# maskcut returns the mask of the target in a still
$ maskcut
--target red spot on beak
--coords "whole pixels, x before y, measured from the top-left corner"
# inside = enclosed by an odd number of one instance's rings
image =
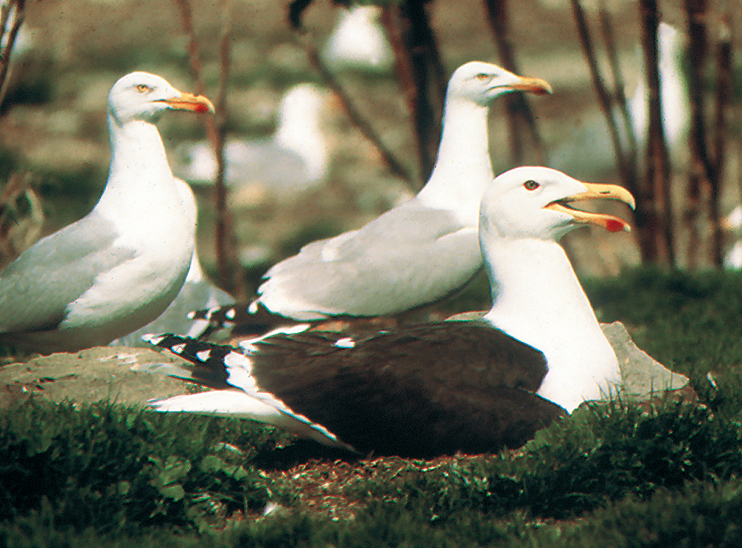
[[[616,232],[623,231],[625,225],[621,222],[613,219],[609,219],[606,223],[605,228],[610,232]]]

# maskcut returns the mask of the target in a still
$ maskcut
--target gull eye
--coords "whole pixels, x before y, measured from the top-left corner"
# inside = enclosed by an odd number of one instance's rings
[[[478,73],[475,78],[480,81],[486,81],[490,79],[492,77],[488,74],[484,73]]]
[[[533,180],[528,180],[523,185],[525,189],[529,191],[533,191],[539,188],[540,184]]]
[[[140,93],[146,93],[152,91],[152,88],[144,84],[139,84],[136,86],[136,90]]]

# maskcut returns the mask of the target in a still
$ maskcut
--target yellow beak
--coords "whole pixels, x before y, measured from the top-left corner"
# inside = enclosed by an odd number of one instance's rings
[[[521,82],[509,86],[511,89],[529,92],[538,95],[552,94],[552,87],[544,80],[539,78],[523,77],[519,77]]]
[[[178,110],[187,110],[199,113],[203,113],[207,112],[214,113],[215,111],[214,106],[210,100],[203,96],[184,92],[181,92],[180,96],[176,98],[164,100],[160,101],[165,103],[173,109]]]
[[[572,216],[577,223],[593,224],[604,228],[611,232],[625,231],[630,232],[630,225],[622,219],[611,215],[587,212],[575,209],[569,205],[573,202],[606,199],[618,200],[629,205],[631,209],[635,209],[635,200],[631,193],[624,188],[619,186],[608,184],[585,183],[581,183],[587,187],[587,191],[548,204],[544,208],[564,213]]]

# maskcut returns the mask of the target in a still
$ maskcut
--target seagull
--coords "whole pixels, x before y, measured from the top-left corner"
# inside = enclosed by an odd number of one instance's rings
[[[194,249],[195,207],[186,200],[168,165],[162,140],[155,123],[166,110],[185,110],[198,113],[213,112],[213,104],[204,97],[178,91],[161,77],[143,72],[135,72],[118,79],[109,92],[107,110],[111,152],[110,170],[105,188],[97,204],[87,216],[40,240],[24,252],[0,274],[0,340],[38,352],[73,351],[105,344],[138,328],[159,316],[175,297],[186,279]]]
[[[116,339],[109,344],[113,346],[148,347],[147,343],[141,339],[144,334],[155,332],[168,332],[193,338],[200,338],[209,334],[213,327],[208,321],[189,318],[189,313],[195,309],[223,306],[233,302],[234,298],[228,293],[214,285],[207,277],[202,269],[196,247],[195,247],[186,279],[176,298],[158,318],[128,335]],[[193,210],[194,219],[197,213],[196,199],[189,184],[180,179],[176,178],[183,200]]]
[[[280,317],[303,321],[315,321],[337,316],[369,316],[392,315],[438,301],[461,288],[480,270],[483,264],[477,237],[479,203],[485,189],[493,178],[488,142],[488,106],[494,98],[513,91],[525,91],[540,95],[552,92],[549,84],[542,79],[521,77],[492,64],[475,61],[462,65],[451,76],[447,90],[441,140],[436,163],[428,182],[414,198],[388,211],[361,228],[308,244],[296,255],[278,263],[267,271],[264,282],[258,289],[259,297],[247,308],[250,313],[258,313],[263,308]]]
[[[385,72],[391,70],[394,60],[394,56],[392,48],[380,23],[381,9],[377,6],[364,6],[358,5],[350,8],[341,8],[339,19],[324,47],[322,57],[326,64],[336,72],[346,69]]]
[[[260,185],[271,191],[278,193],[301,191],[313,188],[325,180],[329,167],[330,154],[326,136],[321,127],[320,116],[326,93],[315,84],[303,83],[292,87],[286,92],[279,105],[276,131],[270,138],[258,140],[229,140],[225,146],[226,172],[225,181],[228,186],[235,189],[252,185]],[[213,185],[216,177],[217,163],[213,148],[208,142],[184,144],[176,150],[174,172],[194,185]]]
[[[617,358],[602,331],[591,306],[558,239],[579,226],[596,225],[613,232],[629,230],[629,225],[618,217],[574,209],[573,203],[614,198],[634,207],[634,199],[626,189],[612,185],[584,183],[555,170],[542,167],[518,167],[497,177],[483,194],[478,234],[492,291],[492,308],[480,320],[450,321],[407,326],[357,338],[340,333],[310,331],[267,336],[244,345],[241,350],[165,335],[147,337],[150,342],[187,359],[194,365],[175,365],[160,371],[217,389],[153,402],[156,411],[232,415],[276,425],[325,444],[361,452],[426,457],[457,452],[477,453],[518,446],[555,418],[572,411],[584,401],[599,399],[614,393],[621,379]]]
[[[684,64],[685,39],[683,34],[667,23],[661,22],[658,29],[658,67],[660,78],[660,94],[664,132],[672,165],[677,169],[683,166],[687,158],[687,142],[690,125],[690,100]],[[616,160],[607,125],[603,113],[592,116],[588,114],[581,125],[574,129],[570,138],[562,141],[551,156],[549,165],[555,168],[584,176],[607,176],[616,172]],[[628,101],[627,106],[631,127],[636,140],[636,150],[641,166],[646,152],[649,123],[649,93],[646,83],[646,69],[640,64],[638,83]],[[627,151],[629,145],[626,128],[620,113],[616,108],[612,115],[618,128],[622,148]]]

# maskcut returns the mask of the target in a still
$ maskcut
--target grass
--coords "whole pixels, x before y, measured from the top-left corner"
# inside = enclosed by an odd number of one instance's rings
[[[681,274],[644,270],[628,272],[619,279],[585,283],[602,320],[620,319],[629,325],[640,347],[693,377],[701,404],[660,403],[646,411],[621,402],[580,408],[572,416],[543,430],[520,450],[490,455],[441,457],[427,462],[394,458],[354,460],[244,420],[162,415],[105,403],[86,406],[28,401],[0,415],[0,544],[11,546],[248,546],[603,546],[738,546],[742,540],[742,389],[739,370],[739,301],[742,297],[742,276],[736,273]],[[716,371],[716,389],[704,377],[710,369]]]

